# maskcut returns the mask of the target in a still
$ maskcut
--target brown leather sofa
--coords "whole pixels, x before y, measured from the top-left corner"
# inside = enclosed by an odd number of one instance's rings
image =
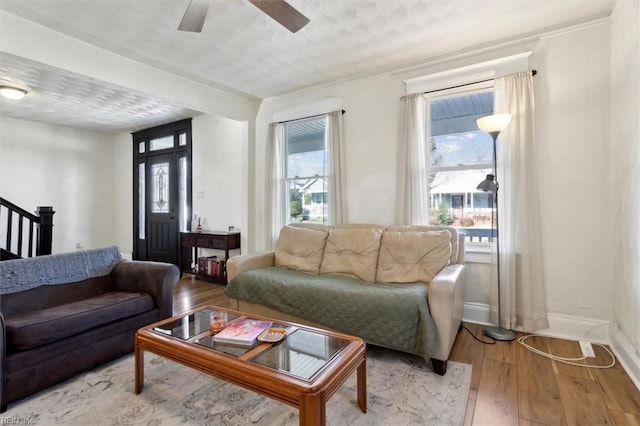
[[[43,257],[51,265],[55,265],[56,255],[0,262],[1,285],[0,308],[0,390],[1,412],[5,411],[8,404],[132,351],[134,347],[134,334],[140,327],[171,316],[173,289],[179,277],[179,270],[175,265],[152,262],[126,261],[121,259],[117,259],[105,270],[106,275],[92,276],[80,281],[50,285],[29,284],[26,290],[7,292],[14,265],[24,275],[32,263],[35,276],[42,267]],[[88,266],[79,256],[77,261],[73,254],[63,254],[67,268],[77,262],[77,270],[86,271]]]

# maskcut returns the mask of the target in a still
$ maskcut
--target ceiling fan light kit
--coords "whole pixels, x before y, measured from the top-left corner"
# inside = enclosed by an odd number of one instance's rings
[[[247,0],[252,4],[293,33],[297,32],[311,21],[296,9],[283,0]],[[196,0],[191,0],[177,30],[191,32],[201,32],[206,19],[209,5],[208,3]]]

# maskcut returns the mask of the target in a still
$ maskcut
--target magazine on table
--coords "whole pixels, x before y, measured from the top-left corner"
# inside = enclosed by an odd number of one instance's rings
[[[216,342],[241,345],[246,346],[252,346],[256,341],[258,336],[272,325],[272,322],[247,318],[242,318],[235,321],[229,325],[223,330],[213,336],[213,340]]]

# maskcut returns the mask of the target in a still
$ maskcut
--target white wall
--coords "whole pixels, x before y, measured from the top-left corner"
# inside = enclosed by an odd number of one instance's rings
[[[117,189],[114,195],[114,233],[117,244],[123,254],[129,258],[132,256],[133,248],[133,160],[132,135],[128,133],[115,136],[114,149],[114,186]]]
[[[610,164],[611,173],[610,192],[615,195],[610,201],[613,223],[611,243],[612,261],[611,265],[613,304],[612,345],[619,359],[625,366],[638,387],[640,387],[640,119],[640,2],[617,2],[612,16],[611,83],[612,98],[611,119],[611,136],[608,140],[611,149]]]
[[[242,137],[246,123],[232,120],[218,116],[205,115],[194,118],[192,125],[193,153],[193,212],[203,219],[203,229],[208,230],[226,231],[230,225],[242,230],[242,201],[243,187],[242,148],[243,141]]]
[[[608,183],[609,167],[608,161],[610,73],[610,26],[607,21],[596,25],[559,34],[540,40],[531,59],[532,67],[541,71],[535,78],[536,114],[536,134],[542,167],[539,172],[541,182],[540,199],[542,207],[542,239],[546,281],[547,308],[550,313],[608,320],[611,315],[611,272],[609,268],[611,258],[608,243],[611,230],[611,208]]]
[[[58,253],[76,250],[76,244],[81,243],[84,248],[93,248],[115,244],[114,233],[114,148],[112,135],[13,119],[0,115],[0,192],[1,196],[31,212],[38,206],[54,206],[53,252]]]
[[[542,238],[545,254],[547,302],[550,314],[580,322],[584,319],[607,322],[611,316],[611,278],[608,236],[611,232],[610,217],[607,207],[609,186],[606,178],[600,181],[584,179],[592,175],[607,175],[608,167],[610,28],[608,21],[602,21],[521,43],[520,49],[510,46],[490,55],[482,53],[483,60],[499,58],[502,50],[506,56],[533,50],[529,63],[540,72],[535,78],[537,113],[537,137],[542,163]],[[255,164],[256,175],[249,196],[262,200],[265,146],[267,126],[276,112],[293,109],[331,97],[341,97],[345,111],[344,121],[347,173],[348,222],[392,223],[394,216],[397,139],[399,131],[400,98],[404,93],[401,69],[397,74],[379,76],[335,85],[309,89],[263,102],[256,121],[256,143],[251,151],[250,162]],[[465,300],[480,305],[488,305],[488,265],[480,263],[470,263]],[[256,207],[248,213],[254,221],[255,231],[250,236],[250,249],[260,250],[263,217],[261,207],[262,201],[256,201]],[[452,60],[452,67],[474,65],[474,57]],[[439,73],[447,66],[440,62],[432,67]]]

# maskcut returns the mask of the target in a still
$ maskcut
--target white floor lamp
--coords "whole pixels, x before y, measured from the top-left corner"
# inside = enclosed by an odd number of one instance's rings
[[[496,114],[489,116],[483,117],[477,120],[478,127],[483,131],[490,134],[493,140],[493,159],[494,169],[493,174],[488,174],[485,179],[477,186],[477,189],[493,193],[493,202],[496,214],[495,216],[496,222],[495,228],[497,232],[496,246],[497,258],[497,265],[498,323],[497,327],[490,327],[484,330],[485,335],[496,340],[503,341],[511,341],[515,339],[515,332],[501,327],[501,281],[500,258],[498,200],[498,192],[499,186],[497,178],[497,156],[496,141],[499,133],[509,125],[511,118],[511,114]],[[494,228],[492,224],[491,229],[491,239],[493,242],[494,234]]]

